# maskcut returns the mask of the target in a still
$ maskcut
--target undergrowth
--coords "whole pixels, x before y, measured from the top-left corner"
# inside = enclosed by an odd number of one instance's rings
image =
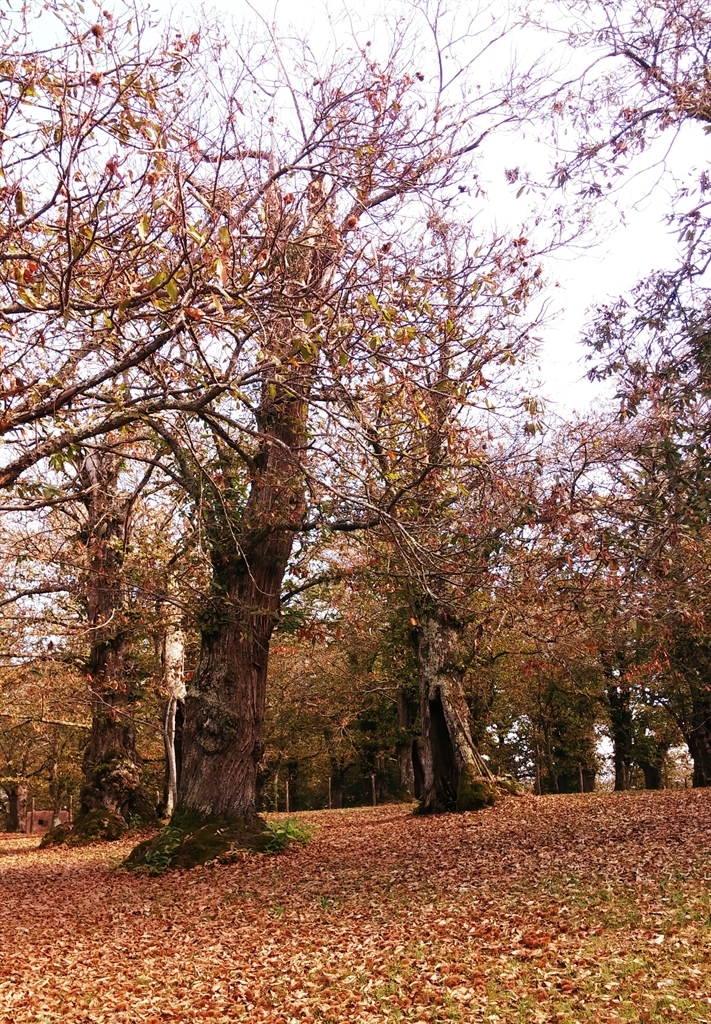
[[[298,823],[293,819],[286,819],[285,821],[273,822],[266,822],[266,829],[269,834],[269,838],[265,846],[265,852],[274,854],[283,852],[294,843],[304,845],[312,838],[316,827],[312,825]]]

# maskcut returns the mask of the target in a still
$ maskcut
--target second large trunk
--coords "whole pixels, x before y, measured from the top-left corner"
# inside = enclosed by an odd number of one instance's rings
[[[421,615],[416,633],[416,650],[420,689],[420,703],[422,735],[418,748],[422,776],[420,798],[420,808],[423,813],[475,810],[494,802],[496,791],[490,780],[490,775],[472,739],[469,710],[464,692],[460,654],[460,631],[456,623],[448,621],[444,613]]]

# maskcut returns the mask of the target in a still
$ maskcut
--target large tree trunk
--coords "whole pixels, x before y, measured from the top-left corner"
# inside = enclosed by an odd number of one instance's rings
[[[293,391],[274,380],[265,382],[259,418],[263,435],[262,450],[255,462],[258,469],[239,528],[238,544],[234,544],[232,523],[218,523],[219,535],[213,535],[212,614],[201,631],[201,649],[197,669],[187,689],[183,735],[183,764],[178,803],[179,812],[195,811],[205,818],[224,817],[255,821],[257,768],[262,756],[268,655],[271,636],[279,616],[281,589],[295,534],[301,524],[305,507],[303,474],[299,462],[305,443],[307,403],[294,398]]]
[[[415,741],[412,736],[413,716],[405,687],[399,687],[397,693],[397,710],[399,735],[396,750],[401,786],[405,793],[411,797],[418,796],[415,772]]]
[[[26,821],[28,798],[28,788],[26,784],[21,782],[5,782],[3,784],[8,796],[9,803],[7,829],[10,832],[24,832],[26,827]]]
[[[692,711],[690,726],[685,736],[694,765],[693,782],[694,787],[711,787],[711,686],[693,681],[690,687],[691,691]]]
[[[256,818],[256,770],[263,753],[262,730],[265,706],[267,661],[270,638],[278,612],[282,575],[266,544],[267,550],[256,552],[247,565],[232,565],[215,571],[214,584],[224,602],[222,614],[202,632],[200,656],[197,668],[186,695],[183,734],[183,765],[178,805],[198,812],[207,817],[238,817],[249,822]]]
[[[430,611],[421,615],[416,633],[416,652],[420,686],[422,736],[418,751],[423,775],[419,809],[424,813],[478,809],[495,800],[495,789],[490,783],[490,775],[472,740],[469,711],[463,689],[459,652],[459,628],[443,614]]]
[[[635,741],[635,762],[644,774],[645,790],[660,790],[665,788],[665,763],[671,741],[667,739],[660,740],[643,728],[637,734]]]
[[[664,788],[662,766],[663,765],[644,760],[637,759],[637,763],[643,772],[645,781],[645,790],[660,790]]]
[[[631,705],[631,697],[629,686],[623,683],[608,682],[606,689],[608,699],[614,755],[615,775],[615,791],[629,790],[631,783],[631,770],[633,758],[633,719]]]
[[[122,682],[125,676],[124,659],[124,640],[121,636],[93,644],[89,666],[92,694],[92,724],[89,744],[84,759],[85,782],[81,795],[81,817],[92,810],[106,810],[128,821],[136,803],[136,795],[140,789],[140,770],[136,749],[136,731],[132,713],[135,697]]]
[[[711,787],[711,681],[711,645],[697,638],[687,624],[676,624],[670,639],[670,649],[672,665],[675,670],[677,692],[670,708],[684,736],[694,763],[693,787]]]
[[[202,629],[199,663],[187,690],[183,736],[183,766],[176,814],[195,812],[204,817],[236,817],[247,823],[255,821],[257,767],[262,756],[267,667],[270,639],[280,613],[281,589],[295,534],[302,528],[305,511],[305,486],[303,460],[308,449],[307,426],[311,389],[319,368],[304,325],[323,302],[337,248],[334,244],[335,228],[318,180],[314,180],[309,194],[307,223],[296,247],[287,234],[294,228],[284,216],[283,197],[276,186],[265,195],[266,232],[274,255],[284,254],[283,279],[272,296],[272,311],[265,310],[264,346],[274,361],[264,365],[259,406],[255,413],[259,435],[258,452],[247,459],[217,442],[223,457],[224,491],[217,493],[212,479],[212,499],[204,521],[210,541],[213,573],[211,618]],[[249,497],[242,508],[245,468],[250,474]],[[290,292],[302,299],[286,299]]]
[[[87,512],[85,535],[89,561],[86,594],[87,614],[91,635],[91,647],[87,674],[91,690],[92,724],[89,743],[84,760],[85,783],[81,795],[80,819],[93,810],[107,811],[128,821],[134,815],[151,821],[156,814],[140,785],[141,770],[137,753],[134,711],[137,698],[136,683],[126,665],[127,629],[121,581],[122,545],[128,504],[116,494],[120,463],[115,454],[98,451],[87,456],[80,468],[80,477],[85,488],[84,502]]]

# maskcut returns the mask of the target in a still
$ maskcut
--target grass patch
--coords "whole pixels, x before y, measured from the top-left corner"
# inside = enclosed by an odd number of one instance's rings
[[[316,829],[314,825],[297,823],[294,819],[287,819],[283,821],[269,821],[265,823],[268,837],[264,850],[268,853],[276,854],[284,852],[293,844],[304,845],[311,839]]]

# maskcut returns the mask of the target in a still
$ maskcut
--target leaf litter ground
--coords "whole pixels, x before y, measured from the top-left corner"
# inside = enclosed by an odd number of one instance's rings
[[[131,848],[128,841],[81,849],[37,849],[36,838],[0,836],[1,933],[0,1024],[38,1022],[269,1022],[521,1022],[711,1021],[711,791],[676,792],[512,798],[477,814],[420,819],[401,806],[297,815],[320,826],[310,845],[276,856],[247,856],[233,864],[150,878],[115,871],[116,862]]]

